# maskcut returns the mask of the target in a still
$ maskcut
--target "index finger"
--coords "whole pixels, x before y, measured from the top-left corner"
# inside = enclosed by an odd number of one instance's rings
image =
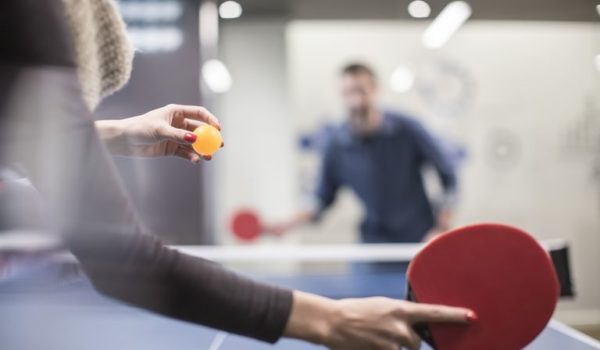
[[[174,113],[182,113],[183,117],[204,122],[213,126],[220,130],[221,128],[220,124],[217,118],[209,111],[204,107],[200,106],[184,105],[179,105],[173,104],[168,107],[172,109]]]
[[[430,304],[411,304],[405,311],[408,318],[411,323],[443,322],[456,323],[468,323],[475,319],[475,313],[471,310],[464,308]]]

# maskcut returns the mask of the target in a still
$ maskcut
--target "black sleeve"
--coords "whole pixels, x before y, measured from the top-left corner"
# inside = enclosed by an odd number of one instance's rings
[[[292,300],[292,293],[288,290],[263,285],[242,277],[225,269],[216,263],[182,254],[164,246],[152,236],[141,234],[130,236],[100,232],[89,233],[84,235],[79,232],[68,241],[73,252],[80,260],[85,270],[92,279],[94,285],[100,292],[131,304],[169,316],[269,342],[275,342],[281,337],[291,310]]]
[[[10,29],[11,33],[1,32],[0,41],[9,45],[0,49],[0,98],[0,163],[17,163],[25,169],[33,183],[43,195],[49,216],[48,231],[66,235],[66,242],[80,261],[95,286],[108,296],[172,317],[271,342],[281,337],[291,310],[293,294],[289,291],[253,282],[226,270],[214,263],[181,254],[164,246],[149,234],[140,220],[105,149],[96,134],[92,117],[82,101],[76,71],[60,53],[68,44],[46,45],[45,40],[67,43],[57,11],[46,12],[43,17],[39,10],[49,3],[58,4],[60,0],[0,0],[0,15],[2,30]]]

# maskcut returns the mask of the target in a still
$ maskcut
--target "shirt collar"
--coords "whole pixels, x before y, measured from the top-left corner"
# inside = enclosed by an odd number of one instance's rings
[[[385,111],[381,111],[382,119],[381,125],[379,127],[374,133],[371,137],[385,136],[392,135],[394,127],[392,119],[389,114],[389,113]],[[345,121],[342,126],[342,131],[340,141],[345,145],[349,145],[358,142],[364,138],[354,133],[349,122]]]

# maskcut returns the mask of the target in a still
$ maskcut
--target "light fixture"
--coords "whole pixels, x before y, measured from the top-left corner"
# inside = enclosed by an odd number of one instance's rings
[[[180,18],[183,12],[182,6],[179,2],[173,1],[137,1],[122,1],[118,2],[120,12],[125,21],[134,22],[132,21],[151,22],[172,22]]]
[[[232,19],[239,18],[242,14],[242,7],[238,2],[234,1],[224,1],[219,7],[219,14],[221,18],[226,19]]]
[[[470,5],[463,1],[453,1],[447,5],[433,21],[425,31],[422,38],[422,42],[425,47],[433,49],[442,47],[450,38],[465,22],[471,15],[472,11]]]
[[[152,26],[148,27],[130,26],[127,31],[130,39],[134,47],[138,50],[144,53],[155,53],[176,51],[183,44],[183,34],[181,30],[174,26]]]
[[[411,2],[410,2],[408,6],[408,12],[412,17],[417,18],[428,18],[431,12],[431,9],[428,3],[422,0],[415,0]]]
[[[600,16],[600,4],[596,5],[596,10],[599,16]]]
[[[391,89],[395,92],[400,93],[404,93],[410,90],[413,85],[415,78],[414,74],[411,70],[404,66],[398,66],[393,72],[391,76],[389,81]]]
[[[216,59],[212,59],[205,62],[202,67],[202,75],[204,80],[206,84],[210,90],[216,93],[222,93],[226,92],[231,88],[232,84],[232,78],[230,73],[224,63]]]
[[[594,57],[594,59],[595,67],[598,72],[600,72],[600,54],[599,54]]]

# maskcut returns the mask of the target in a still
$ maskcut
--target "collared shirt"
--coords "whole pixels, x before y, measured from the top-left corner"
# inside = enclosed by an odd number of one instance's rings
[[[426,164],[432,165],[437,171],[446,196],[450,197],[455,190],[457,181],[452,164],[431,136],[420,123],[413,119],[396,113],[384,112],[381,127],[368,137],[355,134],[348,123],[342,124],[334,133],[324,153],[322,166],[316,192],[319,207],[315,216],[316,221],[334,201],[339,188],[345,186],[353,190],[362,203],[365,211],[364,219],[361,225],[361,237],[364,242],[371,243],[394,242],[419,242],[435,222],[432,206],[427,196],[422,175],[422,167]]]

